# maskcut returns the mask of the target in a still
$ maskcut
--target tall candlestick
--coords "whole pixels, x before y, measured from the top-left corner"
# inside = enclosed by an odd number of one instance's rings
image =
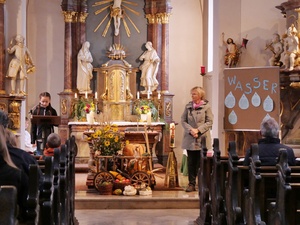
[[[85,93],[85,97],[87,100],[88,96],[88,93],[86,91]]]
[[[147,125],[151,125],[151,112],[148,112],[147,115]]]
[[[172,123],[170,125],[170,147],[175,147],[175,125],[176,124]]]
[[[75,93],[74,98],[77,99],[77,93]]]
[[[147,99],[150,99],[150,92],[147,92]]]
[[[95,99],[98,99],[98,96],[96,91],[95,94]]]
[[[137,99],[140,99],[140,94],[138,90],[137,95]]]

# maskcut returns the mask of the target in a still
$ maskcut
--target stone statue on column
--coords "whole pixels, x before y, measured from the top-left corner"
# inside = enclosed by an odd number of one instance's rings
[[[30,53],[28,49],[25,45],[24,43],[25,39],[22,35],[17,35],[15,38],[15,43],[13,46],[13,40],[11,40],[10,45],[7,49],[8,54],[13,54],[14,52],[14,56],[10,62],[6,77],[11,79],[11,90],[10,95],[26,95],[25,86],[25,79],[27,79],[27,74],[35,71],[35,67],[32,60]],[[18,74],[19,76],[20,82],[20,86],[19,93],[17,93],[16,89],[16,85]]]
[[[160,61],[160,59],[156,51],[152,46],[152,42],[148,42],[144,45],[147,49],[139,58],[140,61],[143,61],[143,63],[139,68],[141,71],[141,85],[146,89],[142,92],[144,93],[151,93],[156,90],[159,84],[159,83],[156,77],[158,72]]]
[[[91,93],[92,91],[90,85],[90,81],[93,77],[93,64],[92,66],[93,59],[90,50],[89,51],[90,46],[90,42],[87,41],[82,44],[82,47],[79,52],[77,56],[77,88],[80,94],[81,93]]]

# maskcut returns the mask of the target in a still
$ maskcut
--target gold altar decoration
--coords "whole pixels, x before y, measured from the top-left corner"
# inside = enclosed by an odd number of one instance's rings
[[[130,64],[124,60],[110,60],[106,63],[102,65],[100,69],[102,78],[98,79],[98,90],[104,92],[100,95],[103,102],[103,113],[109,116],[109,121],[126,121],[129,116],[132,115],[132,102],[133,96],[131,92],[130,85],[130,78],[135,75],[136,69],[132,68]],[[104,84],[103,89],[99,88],[102,84],[101,79]]]

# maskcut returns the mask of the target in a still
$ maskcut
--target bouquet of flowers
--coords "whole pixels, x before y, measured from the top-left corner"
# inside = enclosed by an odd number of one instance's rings
[[[120,132],[117,126],[107,123],[105,123],[98,128],[93,131],[95,132],[88,136],[88,141],[90,142],[93,149],[96,154],[97,151],[97,154],[104,156],[109,156],[116,155],[118,151],[123,149],[126,144],[124,138],[125,140],[125,134],[124,132]]]
[[[91,111],[95,111],[95,106],[93,102],[87,102],[85,105],[84,109],[86,113],[90,113]]]
[[[73,119],[76,115],[79,121],[85,121],[86,117],[86,113],[87,114],[91,112],[95,112],[96,108],[94,103],[93,100],[89,100],[80,98],[77,103],[76,101],[73,107],[72,114],[73,115],[71,115]]]
[[[155,117],[157,117],[158,112],[153,102],[148,100],[140,100],[134,107],[134,114],[139,115],[144,114],[148,114],[146,113],[151,112],[152,117],[155,119]]]

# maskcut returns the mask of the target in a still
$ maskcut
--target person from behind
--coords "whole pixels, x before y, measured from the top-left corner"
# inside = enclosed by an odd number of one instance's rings
[[[37,161],[34,157],[34,156],[21,149],[17,148],[13,143],[14,143],[14,134],[7,128],[8,126],[9,118],[8,120],[8,115],[4,111],[0,110],[0,125],[1,125],[5,128],[5,132],[6,144],[8,151],[13,162],[18,168],[24,171],[27,176],[29,176],[29,165],[32,164],[36,164],[38,165]],[[39,168],[40,179],[40,183],[42,183],[42,178],[43,176],[41,171]]]
[[[24,171],[19,169],[13,162],[8,151],[6,144],[6,133],[5,129],[1,124],[0,127],[0,186],[3,185],[11,185],[16,187],[17,191],[17,201],[19,208],[19,213],[18,218],[19,222],[23,222],[26,218],[26,201],[28,192],[28,188],[29,184],[28,177],[24,172]]]
[[[36,124],[32,123],[31,128],[31,143],[36,145],[37,146],[36,155],[42,155],[42,151],[45,147],[46,142],[47,138],[50,134],[54,132],[54,126],[51,124]],[[50,93],[46,92],[44,92],[39,95],[40,100],[39,103],[31,112],[32,115],[47,116],[57,116],[57,112],[56,111],[51,105],[51,97]]]
[[[296,165],[296,161],[293,149],[287,146],[280,143],[279,134],[279,129],[280,129],[279,125],[274,118],[270,117],[266,117],[268,118],[264,118],[261,124],[260,128],[260,132],[262,137],[258,142],[259,154],[259,158],[261,162],[261,165],[269,166],[276,165],[278,161],[279,153],[281,149],[285,149],[287,150],[288,160],[288,164],[291,166]],[[243,165],[248,165],[250,164],[250,160],[248,159],[252,156],[249,148],[246,152],[246,153]]]
[[[51,133],[48,137],[47,139],[46,148],[44,150],[43,154],[42,159],[45,157],[50,156],[54,156],[54,149],[59,148],[60,148],[61,144],[61,139],[59,135],[55,133]]]

